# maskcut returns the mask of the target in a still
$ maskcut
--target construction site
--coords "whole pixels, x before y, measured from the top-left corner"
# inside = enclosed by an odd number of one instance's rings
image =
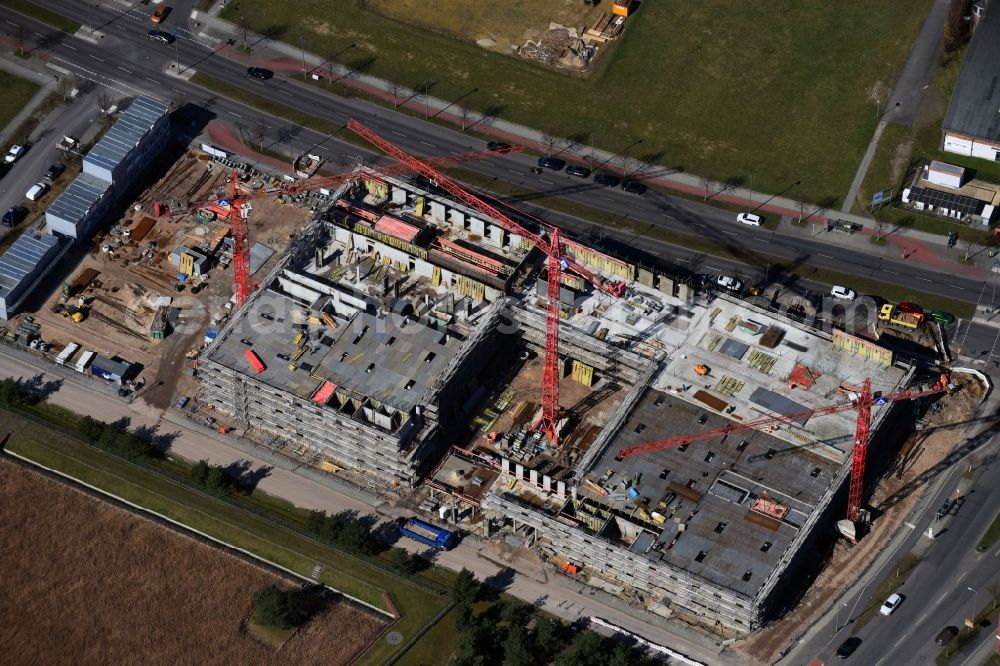
[[[781,615],[835,543],[863,543],[872,528],[868,500],[879,477],[925,411],[946,412],[953,395],[971,406],[985,390],[893,349],[902,337],[948,360],[939,324],[892,307],[840,313],[850,333],[799,310],[781,312],[765,293],[750,302],[696,288],[689,282],[592,249],[539,220],[468,192],[438,169],[493,154],[485,151],[417,160],[353,120],[347,126],[397,163],[308,178],[265,174],[210,146],[189,150],[118,220],[81,248],[82,263],[36,313],[13,322],[17,329],[43,330],[57,361],[85,372],[160,409],[176,404],[189,418],[260,445],[488,539],[490,547],[622,598],[634,606],[725,637],[745,637]]]

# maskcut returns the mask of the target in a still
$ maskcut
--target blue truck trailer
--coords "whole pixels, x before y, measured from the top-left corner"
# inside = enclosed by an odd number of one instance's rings
[[[455,533],[446,529],[437,527],[426,522],[410,517],[400,529],[402,534],[420,542],[438,549],[446,550],[452,547],[455,541]]]

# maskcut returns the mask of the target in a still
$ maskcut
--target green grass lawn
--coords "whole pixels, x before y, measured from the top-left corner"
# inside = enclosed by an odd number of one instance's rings
[[[1000,513],[998,513],[990,526],[989,526],[976,546],[976,550],[980,552],[984,552],[994,545],[1000,538]]]
[[[18,12],[31,17],[48,24],[65,32],[71,34],[75,33],[80,28],[81,24],[59,14],[38,6],[32,3],[28,0],[0,0],[0,4],[8,7]]]
[[[335,10],[324,0],[289,3],[282,0],[238,0],[228,3],[222,16],[294,44],[301,33],[306,50],[410,87],[431,81],[430,94],[447,101],[462,98],[462,104],[560,136],[579,138],[615,152],[631,146],[630,155],[723,180],[735,176],[751,176],[758,190],[776,192],[801,179],[800,196],[816,201],[845,192],[875,125],[876,100],[884,101],[926,15],[931,0],[836,4],[814,0],[744,3],[709,0],[697,3],[645,2],[629,21],[624,36],[603,48],[593,72],[587,77],[565,74],[509,56],[483,50],[474,43],[410,25],[375,13],[358,0],[337,3]]]
[[[0,127],[5,127],[39,90],[40,86],[34,82],[16,77],[4,71],[0,71],[0,88],[4,93],[0,98]],[[7,146],[2,148],[6,152]]]
[[[280,522],[285,516],[277,515],[270,517],[261,515],[267,505],[284,500],[258,500],[257,511],[251,511],[202,493],[154,472],[89,446],[62,431],[10,411],[0,410],[4,429],[13,433],[7,445],[9,450],[170,518],[306,576],[310,575],[316,562],[324,565],[321,582],[380,608],[386,608],[382,591],[387,591],[403,617],[392,627],[407,638],[413,636],[448,604],[448,600],[431,576],[415,583],[391,574],[377,562],[370,563],[328,547],[297,533]],[[381,639],[361,657],[361,664],[382,664],[400,649]],[[70,420],[56,408],[63,425]],[[451,578],[445,573],[436,575],[447,581]]]

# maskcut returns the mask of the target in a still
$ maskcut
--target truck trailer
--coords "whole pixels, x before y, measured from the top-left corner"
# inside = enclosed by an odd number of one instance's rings
[[[445,550],[450,548],[454,545],[455,537],[454,533],[443,528],[436,527],[428,523],[415,518],[410,518],[406,522],[400,529],[402,534],[420,542],[438,549]]]

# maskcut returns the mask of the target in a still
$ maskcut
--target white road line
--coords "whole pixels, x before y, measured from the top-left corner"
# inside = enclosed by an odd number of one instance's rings
[[[14,23],[8,20],[5,20],[5,23],[12,26],[19,27],[19,24]]]
[[[426,146],[430,147],[434,147],[434,144],[423,141],[419,141],[420,144]]]
[[[523,172],[516,170],[511,169],[507,169],[508,172],[511,173],[518,175],[522,175]]]
[[[89,57],[98,61],[103,62],[105,61],[103,59],[91,54],[90,53]]]
[[[74,47],[68,44],[63,44],[62,46],[71,50],[76,51],[78,50]]]
[[[925,612],[918,620],[918,622],[921,622],[928,616],[929,612]]]
[[[146,80],[151,82],[155,84],[159,83],[157,80],[153,79],[150,77],[145,77]]]
[[[833,256],[825,254],[817,253],[817,257],[818,256],[826,258],[834,258]]]
[[[956,581],[956,584],[961,582],[966,576],[968,573],[968,571],[966,571],[962,573]]]
[[[120,66],[119,66],[116,68],[127,73],[128,74],[132,74],[130,71]]]
[[[735,236],[739,235],[738,233],[730,231],[723,230],[720,232],[729,235]]]
[[[42,34],[37,32],[33,32],[33,34],[39,37],[44,37],[46,36]]]
[[[947,597],[949,593],[945,592],[937,599],[935,603],[940,603]]]
[[[395,130],[391,130],[392,133],[398,136],[404,137],[408,136],[406,134],[399,132]]]
[[[243,116],[234,112],[231,111],[227,112],[231,115],[242,119],[243,117]]]
[[[915,278],[924,281],[931,282],[934,280],[925,277],[919,276],[914,276]]]
[[[999,549],[994,553],[994,557],[996,557],[1000,556],[1000,549]]]
[[[556,184],[552,181],[547,180],[543,179],[539,179],[540,182],[551,185],[552,185]]]

